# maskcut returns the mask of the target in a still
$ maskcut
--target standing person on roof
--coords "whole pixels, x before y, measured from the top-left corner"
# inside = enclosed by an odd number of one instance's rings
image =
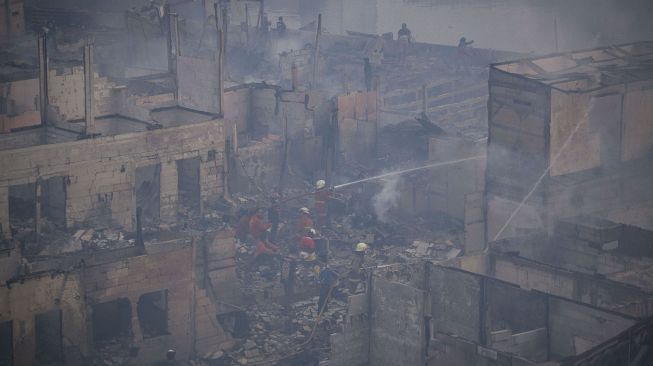
[[[407,28],[407,24],[406,23],[402,23],[401,29],[398,30],[397,35],[398,36],[398,40],[402,41],[406,41],[411,44],[412,38],[412,32]]]
[[[276,25],[276,30],[279,36],[285,36],[287,28],[282,16],[279,16]]]

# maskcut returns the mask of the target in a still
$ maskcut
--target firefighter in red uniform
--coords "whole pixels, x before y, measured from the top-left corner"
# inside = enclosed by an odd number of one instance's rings
[[[306,235],[310,229],[314,227],[313,219],[311,217],[309,209],[303,206],[300,210],[300,217],[296,225],[296,229],[297,237],[300,238]]]
[[[254,240],[255,244],[257,240],[263,239],[265,235],[267,230],[271,227],[271,224],[263,222],[263,210],[259,207],[252,216],[249,222],[249,232]]]

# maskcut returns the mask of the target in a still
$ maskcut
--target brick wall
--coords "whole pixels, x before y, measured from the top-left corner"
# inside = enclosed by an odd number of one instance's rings
[[[35,315],[55,310],[62,310],[62,329],[64,354],[67,359],[71,360],[86,352],[87,348],[86,338],[85,313],[82,303],[79,299],[83,297],[83,291],[78,273],[63,274],[40,276],[29,279],[22,283],[14,283],[10,289],[6,287],[0,287],[0,313],[0,322],[13,320],[14,364],[28,366],[34,365],[35,341]]]
[[[191,336],[190,318],[192,303],[192,246],[186,246],[178,249],[123,259],[115,262],[87,267],[84,276],[84,286],[88,301],[88,318],[92,319],[92,305],[127,297],[131,305],[131,324],[134,346],[140,347],[137,362],[144,362],[163,358],[166,350],[172,348],[176,350],[179,359],[187,358],[190,354]],[[137,310],[139,298],[145,293],[167,290],[168,322],[168,334],[152,338],[144,338],[139,322]],[[91,323],[89,329],[93,329]]]
[[[66,212],[67,226],[73,226],[84,221],[110,220],[113,225],[131,228],[134,220],[135,202],[133,186],[136,167],[140,164],[150,164],[161,163],[161,218],[165,221],[175,220],[177,203],[177,183],[176,160],[198,156],[201,160],[200,173],[201,197],[204,203],[211,203],[223,191],[221,176],[224,144],[223,129],[221,122],[215,120],[206,122],[165,129],[56,144],[37,146],[0,152],[0,224],[7,226],[7,186],[28,183],[54,176],[65,176],[67,185]],[[108,220],[104,212],[107,208],[111,213]],[[209,150],[215,152],[209,160]]]
[[[79,120],[84,118],[85,111],[84,106],[84,73],[82,67],[74,67],[70,69],[64,69],[62,73],[55,70],[49,70],[48,89],[49,105],[56,115],[49,117],[63,120]],[[2,115],[4,123],[1,132],[8,132],[13,128],[40,124],[39,103],[39,84],[38,79],[26,79],[0,84],[0,95],[6,99],[6,115]],[[105,77],[100,77],[96,72],[94,81],[95,109],[96,117],[114,114],[123,103],[123,95],[120,87]]]

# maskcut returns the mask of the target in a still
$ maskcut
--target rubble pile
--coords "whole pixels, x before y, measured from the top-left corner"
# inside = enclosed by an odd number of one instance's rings
[[[327,335],[341,328],[346,317],[346,302],[332,298],[327,309],[318,320],[317,302],[318,297],[311,298],[284,306],[273,302],[262,304],[255,304],[250,307],[247,312],[251,327],[249,336],[241,341],[239,345],[226,353],[232,361],[231,365],[264,365],[291,364],[282,361],[305,352],[311,352],[315,358],[323,360],[328,357],[328,352],[324,351],[324,346],[328,347],[328,339]],[[323,344],[326,339],[327,344]]]
[[[135,245],[135,238],[129,237],[134,235],[113,229],[80,229],[71,234],[64,232],[57,232],[56,235],[49,235],[48,238],[53,242],[61,242],[61,245],[48,245],[38,254],[42,256],[50,256],[76,252],[84,250],[89,251],[115,249],[123,248]]]

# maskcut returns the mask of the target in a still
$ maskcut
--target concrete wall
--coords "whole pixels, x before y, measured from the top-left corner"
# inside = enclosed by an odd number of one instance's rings
[[[579,354],[613,337],[635,324],[635,320],[616,314],[595,309],[579,304],[560,299],[549,297],[549,321],[550,358],[558,359]]]
[[[203,253],[202,254],[204,271],[207,293],[213,296],[218,302],[218,312],[222,313],[233,311],[234,308],[223,304],[240,304],[242,300],[242,296],[237,277],[236,272],[235,251],[236,253],[234,231],[226,230],[218,233],[207,233],[203,239],[204,243]]]
[[[4,286],[0,287],[0,322],[13,321],[14,364],[30,366],[35,364],[34,360],[36,347],[35,330],[35,315],[55,310],[61,310],[62,320],[62,333],[64,357],[68,360],[77,359],[87,351],[86,312],[80,299],[84,297],[84,292],[79,273],[64,273],[62,274],[53,274],[39,275],[28,279],[23,283],[14,283],[10,289]]]
[[[84,100],[84,73],[82,67],[74,67],[70,69],[56,70],[50,70],[48,78],[48,97],[51,110],[50,119],[61,121],[81,120],[85,117]],[[0,84],[0,96],[4,97],[6,114],[0,115],[3,124],[1,132],[7,133],[12,129],[34,125],[38,125],[40,121],[39,104],[39,79],[26,79]],[[96,117],[114,114],[119,110],[123,102],[124,96],[122,92],[122,87],[110,81],[105,77],[100,77],[96,72],[94,82],[95,113]]]
[[[369,324],[367,320],[343,327],[342,333],[335,333],[330,336],[331,352],[331,356],[329,360],[329,365],[336,366],[367,366],[369,353],[370,341],[369,337],[370,333]]]
[[[417,271],[410,285],[386,281],[374,276],[372,285],[369,320],[370,332],[369,365],[417,365],[426,362],[431,365],[527,365],[577,354],[606,340],[623,331],[635,323],[636,319],[536,291],[529,291],[499,280],[453,268],[428,264],[423,272]],[[338,365],[345,364],[350,353],[357,364],[365,364],[364,352],[368,334],[362,330],[367,328],[367,311],[352,300],[349,306],[352,317],[361,320],[360,329],[347,329],[331,338],[337,346],[331,350]],[[424,339],[427,325],[431,336],[429,340]],[[426,290],[419,289],[424,285]]]
[[[25,33],[25,25],[24,0],[4,0],[0,2],[0,42],[8,41],[24,35]],[[5,10],[10,10],[8,15]]]
[[[535,363],[507,352],[503,352],[487,348],[469,340],[455,336],[438,333],[430,341],[428,365],[433,366],[445,365],[450,366],[513,366],[534,365]]]
[[[240,192],[258,192],[259,189],[264,190],[274,189],[278,186],[280,177],[280,168],[282,164],[283,147],[281,142],[273,143],[256,143],[246,147],[239,148],[232,166],[229,181],[231,193]]]
[[[134,220],[135,202],[134,191],[135,169],[140,166],[161,163],[161,220],[173,222],[176,218],[177,196],[177,183],[176,160],[194,157],[200,157],[200,181],[202,204],[209,204],[218,198],[222,191],[222,181],[221,176],[224,145],[223,126],[218,120],[172,128],[64,143],[38,146],[0,152],[0,169],[3,187],[28,183],[54,176],[65,176],[66,185],[66,220],[69,227],[83,222],[108,221],[113,225],[131,228]],[[0,222],[4,227],[8,225],[7,217],[0,216]],[[216,151],[214,159],[209,159],[209,151]],[[8,212],[3,206],[0,212]]]
[[[204,59],[182,56],[177,57],[177,73],[179,100],[179,105],[189,108],[208,112],[217,113],[219,105],[218,94],[218,90],[219,82],[216,62],[212,59]]]
[[[491,68],[489,81],[490,93],[488,116],[489,129],[486,178],[487,186],[487,240],[493,240],[510,215],[545,170],[548,163],[548,134],[550,99],[549,90],[536,82],[528,80]],[[537,210],[537,203],[542,201],[541,190],[536,190],[526,206],[521,209],[520,214],[513,221],[507,231],[501,234],[504,237],[513,233],[516,228],[542,227],[542,213]]]
[[[435,169],[431,174],[431,178],[429,194],[433,197],[432,208],[443,212],[456,219],[463,221],[466,213],[465,208],[466,196],[484,191],[485,187],[485,158],[463,162]],[[454,137],[437,137],[429,139],[429,161],[435,163],[485,155],[485,142],[479,143]]]
[[[515,354],[534,361],[546,361],[548,356],[547,349],[548,342],[546,329],[547,321],[546,294],[525,291],[516,286],[497,281],[487,280],[485,284],[485,339],[488,346]]]
[[[340,161],[353,163],[368,161],[374,157],[377,140],[378,121],[377,108],[377,91],[369,92],[357,92],[345,95],[341,95],[337,97],[338,125],[339,136],[338,145],[338,154]]]
[[[372,302],[370,352],[370,364],[384,366],[420,365],[424,363],[424,292],[418,289],[403,284],[390,282],[375,277],[372,284]]]
[[[433,331],[443,333],[456,335],[475,342],[480,342],[481,316],[481,278],[473,274],[442,267],[433,266],[430,273],[431,309]]]
[[[653,339],[653,320],[647,320],[632,327],[610,341],[585,353],[580,356],[567,358],[559,364],[570,366],[592,365],[597,366],[625,365],[636,364],[646,365],[651,363],[650,344]]]
[[[653,180],[648,154],[653,134],[650,121],[651,90],[652,81],[640,81],[606,87],[582,93],[560,91],[520,76],[517,64],[515,74],[509,74],[493,67],[490,72],[489,137],[487,181],[488,194],[487,199],[488,215],[487,226],[488,240],[495,240],[497,233],[520,202],[533,187],[537,188],[502,236],[512,235],[522,229],[544,228],[551,230],[556,219],[584,214],[605,217],[630,217],[628,210],[646,217],[635,221],[647,224],[652,220],[650,211],[638,209],[650,207],[653,193],[645,189]],[[550,171],[546,170],[548,162],[552,163]]]
[[[653,297],[640,289],[609,280],[566,270],[518,257],[501,255],[494,253],[490,255],[490,267],[494,271],[490,275],[502,280],[516,284],[525,289],[532,289],[574,300],[633,316],[646,316],[651,315],[653,304]]]

